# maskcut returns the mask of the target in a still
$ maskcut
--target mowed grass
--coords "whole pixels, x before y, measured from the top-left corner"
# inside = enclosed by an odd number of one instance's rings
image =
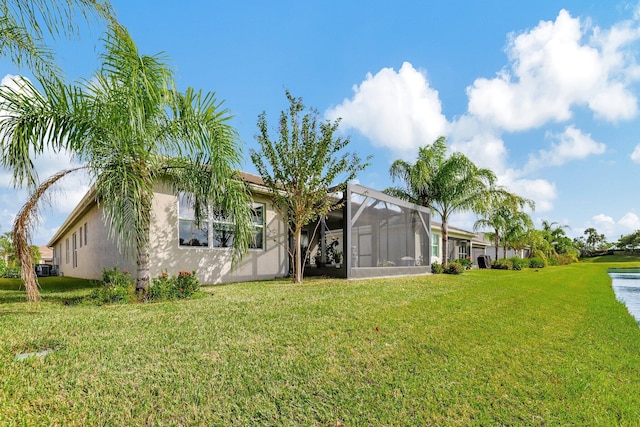
[[[30,308],[16,284],[0,283],[0,425],[550,425],[640,425],[640,328],[613,294],[607,268],[640,266],[637,258],[626,262],[593,262],[521,272],[474,270],[455,277],[446,275],[351,281],[310,279],[300,286],[284,281],[261,282],[205,287],[206,298],[176,302],[99,307],[86,305],[64,306],[64,299],[89,293],[90,283],[74,282],[67,292],[58,278],[41,281],[45,302]],[[16,354],[54,348],[47,357],[15,361]]]

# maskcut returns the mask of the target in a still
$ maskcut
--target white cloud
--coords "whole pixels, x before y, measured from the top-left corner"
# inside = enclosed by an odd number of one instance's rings
[[[411,63],[405,62],[397,72],[392,68],[384,68],[374,75],[368,73],[365,80],[353,88],[355,93],[351,99],[346,99],[340,104],[326,111],[325,116],[331,120],[342,118],[341,126],[345,129],[355,129],[368,138],[374,146],[386,147],[397,153],[405,154],[415,151],[418,147],[430,144],[440,136],[446,133],[448,124],[441,107],[438,92],[430,86],[425,74],[415,69]]]
[[[553,202],[557,197],[557,193],[555,184],[543,179],[534,179],[518,178],[511,180],[506,180],[503,176],[499,183],[506,186],[513,192],[523,197],[533,200],[535,203],[535,212],[550,212],[553,208]]]
[[[615,221],[612,216],[603,213],[593,216],[590,221],[586,222],[578,235],[579,236],[583,236],[584,230],[591,227],[595,228],[599,234],[604,234],[609,242],[613,243],[617,242],[621,235],[626,235],[640,228],[640,218],[634,213],[628,212],[619,219],[620,220]]]
[[[604,214],[599,214],[592,217],[592,219],[593,223],[599,225],[613,225],[616,223],[615,222],[612,217]]]
[[[640,217],[632,212],[627,212],[623,217],[618,220],[618,224],[619,224],[631,231],[634,231],[640,229]]]
[[[638,144],[635,148],[630,157],[635,163],[639,163],[640,165],[640,144]]]
[[[601,154],[605,152],[606,148],[605,144],[596,142],[592,139],[590,134],[585,133],[571,125],[566,128],[561,134],[547,134],[548,138],[558,141],[557,143],[552,143],[551,150],[540,150],[537,156],[530,156],[529,161],[525,167],[525,171],[532,171],[547,166],[560,166],[572,160],[583,159],[593,154]]]
[[[510,131],[516,131],[536,128],[550,121],[562,122],[571,118],[573,106],[586,105],[598,116],[610,121],[633,118],[637,112],[637,98],[627,87],[629,80],[638,78],[636,65],[621,51],[627,43],[640,38],[640,32],[625,21],[607,31],[589,27],[570,15],[566,10],[561,10],[554,22],[543,21],[530,31],[515,35],[510,35],[507,50],[512,66],[504,69],[493,79],[479,78],[466,90],[469,98],[468,112],[498,128]],[[583,42],[589,32],[593,35],[589,41]]]
[[[503,140],[490,128],[472,116],[464,115],[451,123],[450,130],[451,151],[458,151],[463,153],[473,161],[477,166],[491,169],[497,174],[501,174],[507,169],[508,153]]]

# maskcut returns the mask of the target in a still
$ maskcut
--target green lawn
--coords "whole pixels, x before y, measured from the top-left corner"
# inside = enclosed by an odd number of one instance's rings
[[[446,275],[353,281],[311,279],[301,286],[279,281],[205,287],[208,297],[186,301],[122,306],[63,305],[65,299],[89,293],[89,282],[76,281],[65,291],[66,277],[41,280],[44,302],[33,308],[27,304],[17,282],[0,281],[0,425],[496,425],[640,425],[640,328],[614,296],[606,268],[640,266],[638,258],[615,263],[606,257],[575,265],[517,272],[474,270],[455,277]],[[46,357],[15,361],[16,354],[47,349],[57,350]]]

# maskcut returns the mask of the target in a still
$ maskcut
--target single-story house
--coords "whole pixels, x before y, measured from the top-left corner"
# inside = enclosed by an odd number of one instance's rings
[[[343,193],[329,196],[343,201],[342,207],[333,211],[317,223],[309,225],[304,232],[303,249],[311,248],[305,273],[347,278],[429,273],[431,261],[431,221],[429,209],[414,205],[360,185],[349,184]],[[150,277],[157,277],[163,273],[176,274],[180,271],[196,271],[201,282],[208,284],[269,279],[288,276],[290,267],[288,249],[292,241],[285,222],[273,207],[270,195],[259,176],[243,173],[242,177],[251,190],[255,236],[248,252],[236,267],[232,269],[230,245],[233,233],[227,219],[211,214],[208,221],[201,229],[195,228],[193,211],[186,197],[176,196],[165,186],[158,184],[154,189],[150,235]],[[122,253],[111,236],[94,193],[90,191],[72,212],[47,245],[53,249],[53,263],[60,275],[93,279],[101,279],[102,271],[117,265],[135,275],[136,268],[135,259]]]
[[[486,241],[483,233],[477,233],[459,228],[448,225],[448,257],[449,261],[470,257],[474,264],[477,265],[478,256],[490,254],[487,248],[491,247],[491,242]],[[433,262],[443,263],[442,231],[442,225],[438,222],[432,222],[432,258]]]

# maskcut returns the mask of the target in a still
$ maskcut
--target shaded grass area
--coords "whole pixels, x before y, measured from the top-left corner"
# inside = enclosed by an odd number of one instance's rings
[[[474,270],[459,276],[445,275],[350,281],[313,279],[300,286],[281,281],[237,284],[204,288],[210,297],[187,301],[121,306],[62,306],[60,286],[47,295],[47,284],[42,281],[45,302],[36,307],[4,298],[16,291],[0,287],[0,424],[57,425],[344,425],[638,425],[640,421],[640,329],[621,303],[615,301],[607,268],[640,266],[639,262],[589,263],[522,271]],[[44,358],[14,361],[15,354],[51,348],[57,350]],[[80,285],[68,294],[89,292]]]

